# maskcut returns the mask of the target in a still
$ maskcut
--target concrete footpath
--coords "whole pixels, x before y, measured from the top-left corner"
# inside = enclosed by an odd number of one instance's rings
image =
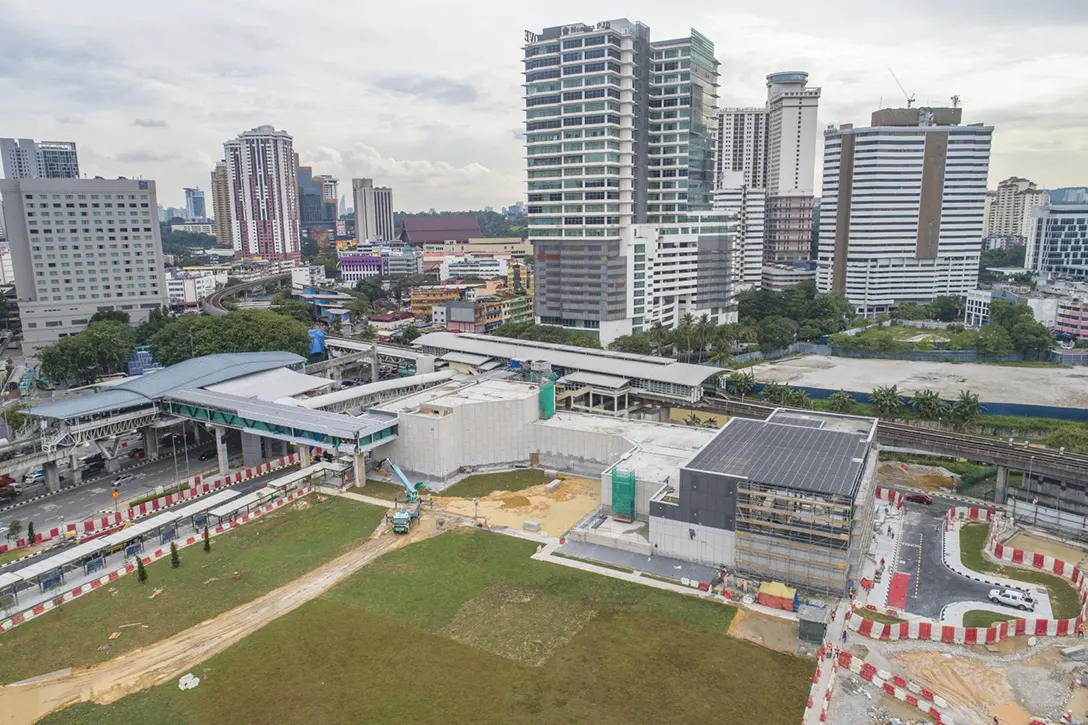
[[[818,661],[818,669],[811,688],[810,694],[802,720],[802,725],[818,725],[826,721],[826,713],[837,674],[838,664],[837,652],[849,647],[849,634],[846,641],[843,638],[849,606],[848,602],[843,602],[836,608],[834,619],[828,626],[826,636],[820,650],[823,654]],[[827,654],[830,648],[830,656]]]
[[[391,501],[376,498],[355,493],[335,487],[325,486],[319,486],[315,489],[322,494],[336,496],[389,509],[395,509],[395,503]]]

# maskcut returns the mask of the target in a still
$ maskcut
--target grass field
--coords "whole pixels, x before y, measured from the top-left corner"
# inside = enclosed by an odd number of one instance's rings
[[[349,489],[351,492],[363,495],[390,501],[397,499],[404,500],[406,492],[402,485],[374,479],[367,479],[365,487]]]
[[[28,547],[21,549],[14,549],[4,553],[0,554],[0,565],[2,565],[29,555],[30,551]]]
[[[1043,572],[1018,567],[997,565],[986,559],[982,551],[987,541],[989,524],[978,523],[964,525],[960,531],[961,558],[964,565],[973,570],[984,573],[992,573],[1003,577],[1046,587],[1050,598],[1054,619],[1071,619],[1077,617],[1080,611],[1079,597],[1075,588],[1064,578]]]
[[[984,610],[971,610],[964,613],[962,626],[966,627],[987,628],[996,623],[1007,621],[1014,621],[1018,617]]]
[[[518,469],[506,472],[471,475],[441,492],[442,496],[469,498],[486,496],[494,491],[517,491],[548,482],[550,478],[540,469]]]
[[[167,557],[147,566],[149,581],[141,586],[134,575],[123,576],[110,585],[0,635],[0,682],[8,683],[68,667],[92,665],[164,638],[265,593],[329,561],[369,536],[386,512],[382,508],[331,497],[320,503],[310,496],[311,508],[299,512],[288,507],[212,539],[212,552],[205,553],[199,544],[180,550],[181,568],[171,569]],[[152,601],[147,598],[158,588],[164,589]],[[111,641],[109,634],[120,631],[121,637]],[[109,650],[97,651],[100,645],[109,643]],[[235,571],[241,573],[241,579],[233,579]]]
[[[193,691],[181,692],[174,681],[105,706],[80,704],[39,721],[51,725],[112,724],[276,723],[285,725],[505,723],[514,724],[587,723],[602,724],[719,722],[794,725],[801,719],[815,663],[727,637],[734,610],[722,605],[529,559],[535,544],[485,532],[454,532],[388,554],[316,600],[265,627],[192,671],[209,678]]]

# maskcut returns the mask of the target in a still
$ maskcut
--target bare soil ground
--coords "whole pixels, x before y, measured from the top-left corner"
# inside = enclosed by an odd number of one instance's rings
[[[1073,564],[1078,564],[1088,557],[1088,551],[1060,542],[1047,538],[1036,537],[1025,533],[1018,533],[1008,541],[1008,545],[1028,551],[1051,556]]]
[[[799,643],[796,623],[791,621],[740,608],[738,608],[728,632],[730,636],[752,642],[768,648],[787,653],[797,654]]]
[[[572,476],[563,478],[562,486],[552,492],[545,491],[546,484],[535,486],[514,492],[497,491],[479,498],[478,509],[479,516],[487,519],[489,527],[502,526],[520,530],[525,520],[537,521],[541,526],[540,534],[557,537],[562,535],[600,503],[600,481]],[[470,499],[435,496],[434,501],[437,508],[471,519],[474,514],[474,502]]]
[[[942,489],[955,489],[955,480],[944,468],[918,464],[910,464],[893,461],[885,461],[878,464],[876,472],[876,480],[878,485],[889,487],[908,487],[937,493]]]
[[[134,692],[166,682],[181,675],[188,669],[235,644],[270,621],[291,611],[326,591],[336,583],[365,566],[384,554],[435,534],[434,521],[425,521],[408,536],[393,536],[383,524],[364,544],[321,567],[257,599],[155,644],[132,652],[95,667],[75,670],[50,679],[0,688],[0,725],[29,725],[49,713],[76,702],[85,701],[108,704]]]

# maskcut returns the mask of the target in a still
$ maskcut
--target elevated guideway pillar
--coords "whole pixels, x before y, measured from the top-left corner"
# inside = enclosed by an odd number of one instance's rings
[[[159,441],[156,429],[150,426],[142,429],[143,445],[145,456],[148,460],[154,460],[159,458]]]
[[[219,473],[220,476],[226,476],[229,471],[229,454],[225,440],[226,430],[220,426],[213,426],[213,432],[216,444]]]
[[[243,466],[248,467],[257,467],[262,461],[262,438],[260,435],[242,431],[241,437],[243,460]]]
[[[1009,472],[1007,466],[998,466],[996,476],[996,481],[994,499],[995,503],[999,504],[1004,504],[1007,498],[1008,480],[1008,476]]]
[[[366,482],[365,476],[366,474],[366,452],[358,452],[353,455],[354,483],[355,487],[364,487]]]
[[[56,461],[48,461],[43,464],[44,480],[47,492],[52,493],[60,491],[59,469]]]
[[[72,486],[79,486],[82,482],[82,471],[79,466],[79,457],[77,452],[73,450],[69,457],[69,463],[71,480]]]
[[[298,448],[300,459],[300,468],[306,468],[312,464],[310,449],[308,445],[300,445]]]

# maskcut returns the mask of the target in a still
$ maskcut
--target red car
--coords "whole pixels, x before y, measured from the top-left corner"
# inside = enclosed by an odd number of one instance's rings
[[[140,459],[144,458],[146,454],[144,448],[137,448],[129,453],[129,457],[135,459]]]
[[[928,505],[932,504],[933,500],[930,496],[923,493],[913,493],[905,496],[905,501]]]

